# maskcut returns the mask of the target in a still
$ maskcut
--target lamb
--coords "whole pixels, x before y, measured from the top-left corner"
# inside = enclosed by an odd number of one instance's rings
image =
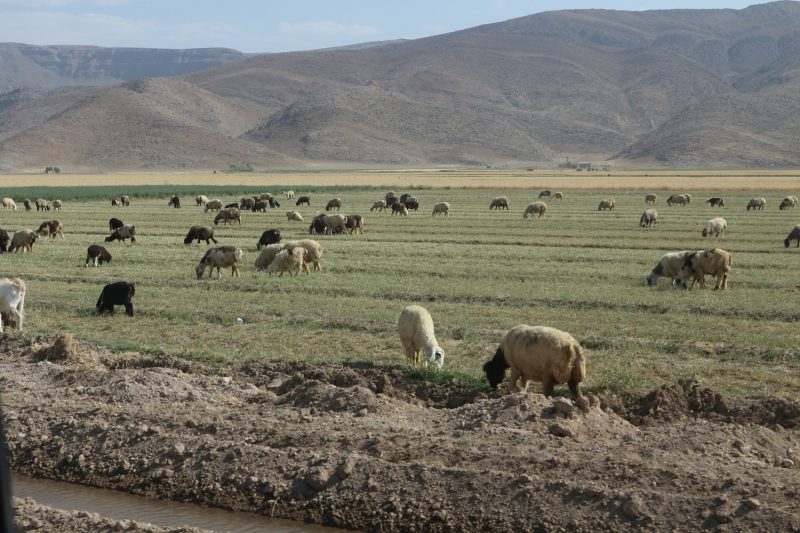
[[[379,201],[374,201],[370,209],[371,212],[376,210],[380,212],[386,210],[387,206],[387,205],[386,201],[382,200],[377,200]]]
[[[109,218],[109,231],[112,231],[125,225],[120,219],[115,218],[111,218],[110,220]]]
[[[50,205],[48,201],[40,198],[36,200],[35,204],[38,212],[39,211],[50,210]]]
[[[657,195],[655,194],[650,193],[645,196],[645,204],[655,204],[657,199]]]
[[[719,217],[708,220],[702,231],[702,237],[710,236],[712,233],[717,237],[727,229],[727,222],[724,218]]]
[[[295,194],[296,193],[292,190],[288,190],[290,191],[283,191],[282,193],[285,198],[290,199],[294,198]]]
[[[213,276],[213,271],[216,267],[218,274],[218,279],[221,279],[221,268],[231,268],[233,276],[239,277],[239,262],[243,254],[241,249],[231,246],[220,246],[208,250],[198,264],[196,268],[197,280],[201,278],[207,267],[210,267],[209,274],[209,278]]]
[[[270,229],[263,232],[257,244],[257,250],[259,250],[264,246],[279,243],[282,239],[282,232],[278,229]]]
[[[216,215],[214,219],[214,224],[218,225],[220,220],[226,224],[231,223],[231,224],[235,221],[241,225],[240,209],[233,207],[219,210]]]
[[[424,356],[424,365],[427,369],[429,363],[435,364],[438,370],[443,367],[444,359],[444,352],[435,337],[433,320],[429,312],[424,308],[418,305],[411,305],[404,308],[399,317],[398,324],[399,335],[408,361],[416,367],[419,363],[420,353]]]
[[[302,269],[308,274],[309,270],[306,261],[308,253],[304,248],[297,246],[290,251],[286,249],[279,251],[266,269],[270,276],[277,271],[280,277],[285,272],[289,272],[290,276],[297,276]]]
[[[509,201],[507,197],[503,196],[498,196],[493,199],[490,203],[490,209],[496,209],[494,210],[504,209],[509,210]]]
[[[523,220],[533,216],[531,215],[537,214],[540,219],[545,213],[547,209],[547,204],[541,201],[537,201],[528,205],[523,214]]]
[[[788,196],[783,198],[779,207],[780,210],[790,209],[794,210],[798,202],[798,197],[791,195],[793,196]]]
[[[684,207],[690,203],[691,196],[687,195],[671,195],[667,200],[668,207],[672,207],[673,203],[680,205]]]
[[[15,252],[21,249],[23,252],[33,252],[33,246],[37,239],[36,233],[29,229],[23,229],[15,232],[12,237],[8,252]]]
[[[692,252],[685,258],[684,264],[676,280],[683,288],[692,288],[699,281],[701,288],[705,286],[705,275],[711,275],[717,278],[715,289],[727,289],[728,274],[732,265],[732,254],[724,250],[717,248],[709,250]],[[690,287],[688,282],[691,277],[692,282]]]
[[[341,199],[337,198],[333,198],[327,203],[326,207],[326,211],[330,211],[334,209],[334,208],[338,211],[339,211],[342,205],[342,203]]]
[[[116,198],[112,198],[111,200],[111,204],[112,208],[115,207],[120,207],[121,205],[120,201]]]
[[[264,214],[267,210],[267,204],[260,200],[256,200],[254,204],[251,209],[254,212],[264,212]]]
[[[552,196],[552,192],[549,190],[543,190],[539,193],[538,198],[541,199],[550,199]]]
[[[561,192],[557,192],[553,193],[553,200],[558,201],[562,200],[564,197],[563,193]]]
[[[303,247],[308,253],[306,258],[307,262],[314,265],[314,270],[322,270],[321,265],[321,261],[324,251],[323,246],[317,241],[309,239],[301,239],[303,240],[289,241],[283,247],[290,252],[296,247]]]
[[[790,241],[795,240],[798,242],[796,247],[800,247],[800,225],[796,225],[790,232],[786,239],[784,240],[784,244],[787,249],[790,245]]]
[[[5,253],[8,249],[8,245],[10,238],[8,233],[5,229],[0,229],[0,253]]]
[[[640,228],[647,228],[652,225],[656,225],[658,216],[657,210],[653,209],[646,209],[642,214],[640,218]]]
[[[5,209],[16,210],[17,207],[13,199],[9,197],[5,197],[2,201],[3,207]]]
[[[23,328],[24,310],[24,303],[26,292],[26,284],[22,279],[16,278],[5,278],[0,281],[0,334],[4,334],[4,327],[9,325],[9,318],[13,320],[17,331],[21,332]]]
[[[52,204],[54,211],[60,212],[63,206],[63,202],[60,200],[54,200]]]
[[[613,210],[615,207],[615,200],[613,199],[605,199],[600,202],[598,206],[598,211],[605,210]]]
[[[296,206],[299,206],[304,204],[310,206],[310,196],[300,196],[296,202]]]
[[[96,303],[96,309],[98,313],[108,312],[113,315],[115,312],[114,305],[123,305],[127,316],[134,316],[134,310],[131,300],[135,293],[135,287],[133,283],[122,281],[105,285]]]
[[[392,205],[392,215],[398,214],[404,217],[408,215],[408,210],[404,204],[398,201]]]
[[[290,221],[294,221],[303,222],[304,220],[302,216],[299,212],[292,210],[287,212],[287,220]]]
[[[346,219],[345,215],[338,214],[336,215],[328,215],[323,219],[325,226],[325,234],[333,235],[339,233],[344,233],[346,225]]]
[[[450,204],[447,202],[440,202],[433,206],[432,216],[440,215],[444,215],[445,217],[449,216]]]
[[[130,197],[127,195],[122,195],[120,198],[120,202],[123,207],[128,207],[130,204]]]
[[[112,258],[111,254],[102,246],[94,244],[88,247],[85,263],[85,267],[88,267],[89,261],[93,262],[94,267],[97,267],[101,264],[111,262]]]
[[[677,277],[683,267],[686,257],[692,252],[688,251],[680,251],[676,252],[671,252],[664,254],[657,264],[652,270],[647,279],[647,286],[656,286],[658,277],[667,277],[671,279],[674,286]]]
[[[748,203],[746,207],[747,211],[758,209],[762,211],[766,204],[766,199],[762,198],[752,198]]]
[[[712,207],[725,207],[725,205],[724,198],[720,197],[713,197],[708,199],[705,203],[709,204]]]
[[[256,201],[257,200],[251,197],[243,197],[241,198],[240,199],[240,203],[239,208],[242,210],[252,210],[252,209],[255,205]]]
[[[520,324],[508,330],[502,338],[493,358],[484,364],[483,368],[490,385],[494,390],[504,378],[506,369],[511,368],[510,383],[518,391],[526,391],[530,379],[543,384],[545,396],[552,397],[555,386],[567,383],[574,400],[584,410],[588,408],[588,403],[580,391],[580,383],[584,381],[586,373],[585,366],[587,355],[583,347],[568,333],[551,327]]]
[[[23,202],[26,212],[32,210],[31,202],[29,199],[25,199]]]
[[[278,254],[283,250],[284,246],[285,245],[277,244],[267,244],[256,259],[255,263],[256,271],[266,270]]]
[[[190,244],[196,239],[199,245],[201,240],[205,240],[208,246],[212,240],[217,245],[217,241],[214,237],[214,229],[206,226],[192,226],[189,230],[184,240],[184,244]]]
[[[350,236],[355,232],[363,235],[364,220],[361,215],[355,214],[357,215],[347,215],[345,222],[345,228],[349,231]]]
[[[126,224],[121,227],[117,228],[107,237],[106,236],[105,242],[112,242],[116,240],[124,241],[130,237],[131,243],[137,242],[135,237],[136,233],[135,226]]]
[[[42,223],[36,231],[38,236],[49,236],[51,239],[55,239],[56,235],[60,234],[63,240],[64,237],[63,226],[61,222],[57,220],[50,220]]]
[[[202,195],[197,195],[195,199],[196,201],[196,205],[199,206],[205,206],[208,202],[209,200],[207,196],[200,194]]]
[[[223,205],[222,201],[218,199],[207,201],[204,208],[204,212],[206,213],[211,210],[218,211],[222,209]]]
[[[181,206],[179,197],[176,195],[172,195],[170,199],[169,198],[168,206],[171,207],[176,208],[180,208]]]

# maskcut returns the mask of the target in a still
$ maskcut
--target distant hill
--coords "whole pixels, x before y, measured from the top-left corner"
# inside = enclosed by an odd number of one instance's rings
[[[568,156],[630,165],[800,167],[800,150],[796,149],[800,117],[800,2],[782,1],[736,10],[677,10],[637,12],[586,10],[548,12],[422,39],[304,52],[262,55],[229,62],[170,80],[144,80],[145,91],[132,98],[130,85],[52,94],[22,92],[0,96],[0,168],[41,167],[46,151],[29,149],[46,144],[65,159],[47,158],[49,164],[114,167],[198,166],[247,160],[264,164],[345,163],[379,165],[458,164],[475,165],[556,161]],[[125,146],[114,151],[70,150],[74,142],[86,147],[101,143]]]

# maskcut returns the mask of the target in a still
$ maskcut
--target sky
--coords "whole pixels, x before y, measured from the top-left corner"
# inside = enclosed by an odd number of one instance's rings
[[[178,48],[225,47],[251,53],[308,50],[374,41],[419,38],[546,11],[562,9],[606,9],[629,10],[702,8],[725,8],[740,9],[762,1],[756,0],[637,0],[548,0],[540,1],[518,0],[139,0],[0,0],[0,41],[44,45],[66,44],[123,47]]]

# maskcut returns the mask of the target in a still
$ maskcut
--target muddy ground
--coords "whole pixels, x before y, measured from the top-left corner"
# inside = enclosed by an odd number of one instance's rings
[[[548,399],[539,394],[479,393],[463,383],[440,385],[407,383],[402,371],[365,366],[313,365],[298,363],[252,363],[224,372],[165,357],[110,353],[60,337],[28,341],[4,340],[0,346],[0,384],[14,471],[25,474],[335,526],[373,531],[683,531],[703,528],[736,531],[800,531],[800,404],[780,398],[732,403],[694,383],[682,382],[624,402],[612,396],[590,396],[592,407],[584,413],[564,399]],[[26,511],[22,520],[47,520],[41,514]]]

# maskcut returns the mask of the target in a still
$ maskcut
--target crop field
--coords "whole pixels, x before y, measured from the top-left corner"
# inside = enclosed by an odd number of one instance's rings
[[[213,215],[194,205],[194,191],[232,203],[244,193],[280,192],[272,187],[233,185],[223,187],[181,186],[70,188],[65,185],[57,190],[4,188],[2,194],[17,199],[18,211],[0,211],[2,229],[37,228],[42,221],[57,218],[65,225],[66,238],[38,242],[33,254],[2,254],[2,276],[20,276],[28,282],[25,334],[31,336],[67,331],[81,339],[123,352],[165,353],[217,365],[254,359],[360,362],[388,365],[405,364],[395,324],[402,307],[419,302],[433,313],[438,340],[446,352],[445,369],[436,379],[459,377],[482,383],[481,364],[492,356],[503,331],[519,323],[550,325],[570,332],[589,346],[587,390],[641,391],[682,378],[693,378],[731,396],[800,395],[800,249],[783,247],[783,239],[800,220],[800,210],[778,211],[779,199],[798,190],[694,190],[690,207],[666,207],[666,194],[659,191],[657,227],[640,230],[637,219],[645,207],[642,191],[566,189],[563,202],[549,201],[545,217],[523,221],[524,206],[537,199],[538,190],[445,188],[412,190],[422,206],[406,218],[368,211],[372,201],[383,197],[386,187],[294,187],[298,193],[312,195],[312,207],[298,207],[307,223],[287,222],[285,214],[295,203],[281,199],[282,207],[263,213],[243,212],[242,225],[215,227],[219,244],[237,245],[245,251],[239,279],[224,270],[222,279],[196,279],[194,268],[208,246],[181,243],[190,225],[212,225]],[[308,222],[334,195],[343,199],[343,212],[365,215],[365,235],[312,236],[324,245],[323,271],[295,277],[274,277],[255,271],[256,243],[264,229],[281,228],[285,239],[308,238]],[[728,291],[714,291],[711,277],[705,289],[674,289],[665,278],[654,288],[647,287],[644,279],[665,251],[722,247],[734,253]],[[103,284],[117,279],[136,282],[135,317],[95,315],[94,306]],[[107,243],[114,261],[98,268],[83,267],[86,246],[104,241],[110,216],[137,226],[137,244]],[[22,197],[64,198],[62,213],[23,211]],[[720,238],[702,238],[700,232],[707,218],[725,216],[729,231]],[[489,200],[500,194],[510,197],[510,211],[489,211]],[[431,217],[431,206],[440,200],[451,203],[451,217]],[[755,195],[768,198],[764,211],[745,211],[746,202]],[[132,194],[129,208],[111,208],[109,195]],[[597,212],[598,201],[614,196],[618,207],[610,212]],[[181,193],[182,209],[167,208],[168,191]],[[728,208],[710,208],[703,200],[724,195]]]

